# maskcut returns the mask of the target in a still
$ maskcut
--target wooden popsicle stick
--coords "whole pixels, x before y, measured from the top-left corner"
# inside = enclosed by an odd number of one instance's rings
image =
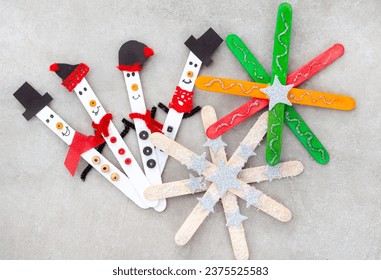
[[[146,189],[144,193],[146,199],[154,200],[174,197],[191,194],[192,192],[188,186],[190,179],[186,179],[162,184],[160,185],[152,186]],[[249,184],[252,183],[258,183],[270,180],[269,179],[268,176],[262,173],[267,169],[267,164],[262,166],[254,167],[244,169],[238,174],[238,178],[242,181]],[[283,178],[296,176],[303,172],[303,164],[299,161],[291,161],[287,162],[280,163],[280,177],[275,179],[279,179]],[[211,184],[210,182],[205,182],[207,190]],[[205,192],[205,190],[199,190],[195,190],[194,194],[195,193]]]
[[[228,226],[229,233],[234,254],[236,259],[245,260],[249,259],[249,253],[248,246],[246,240],[244,229],[242,222],[238,225],[232,225]],[[229,221],[228,214],[234,212],[239,208],[236,196],[227,191],[221,199],[225,214],[227,223]],[[202,119],[205,131],[213,123],[217,121],[216,113],[213,107],[209,106],[205,106],[202,110]],[[211,147],[209,148],[213,163],[217,164],[219,160],[223,160],[226,164],[227,161],[225,149],[224,147],[219,147],[216,153]]]
[[[183,164],[188,166],[192,163],[192,158],[198,158],[197,154],[194,153],[178,143],[159,133],[154,133],[151,140],[156,147],[162,150]],[[254,188],[251,189],[259,193],[260,203],[254,206],[277,219],[283,222],[287,221],[291,218],[291,214],[289,210],[281,204],[273,200]],[[217,171],[218,167],[210,163],[209,162],[207,167],[202,170],[202,175],[208,177]],[[261,126],[267,125],[267,113],[264,113],[251,130],[259,130]],[[241,181],[240,182],[242,186],[242,191],[236,193],[239,193],[242,199],[246,200],[247,190],[252,187]],[[250,138],[253,140],[252,145],[256,146],[263,137],[263,135],[253,135],[255,136]],[[239,159],[237,159],[231,163],[236,166],[240,163]],[[266,126],[260,130],[266,131]],[[211,186],[208,191],[212,188]],[[271,209],[274,208],[274,211]]]

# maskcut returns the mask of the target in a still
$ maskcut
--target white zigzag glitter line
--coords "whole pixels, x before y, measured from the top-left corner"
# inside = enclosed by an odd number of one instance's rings
[[[322,158],[324,162],[325,160],[325,153],[323,149],[321,148],[318,149],[313,147],[311,141],[314,136],[312,133],[313,132],[305,132],[304,134],[300,131],[301,121],[298,119],[291,119],[289,115],[289,112],[286,112],[285,116],[287,121],[290,122],[297,122],[297,126],[295,128],[299,136],[304,137],[306,138],[307,134],[309,136],[306,140],[309,148],[313,151],[316,151],[320,153]]]
[[[315,100],[310,92],[305,92],[298,98],[296,98],[295,95],[291,94],[290,93],[289,98],[297,102],[301,101],[304,97],[304,96],[308,96],[310,98],[311,102],[315,103],[322,99],[323,103],[330,105],[336,101],[335,98],[329,101],[322,95],[321,95],[317,98]]]
[[[277,37],[279,44],[280,44],[285,48],[285,52],[283,54],[279,55],[276,56],[276,62],[277,66],[280,71],[284,71],[283,70],[281,66],[279,63],[279,58],[283,57],[288,54],[288,49],[287,45],[283,43],[280,39],[280,37],[286,34],[289,28],[288,24],[287,23],[284,18],[284,13],[281,13],[282,22],[284,23],[285,27],[286,27],[284,31],[280,33]]]
[[[273,143],[279,140],[279,136],[273,131],[273,128],[280,125],[281,124],[281,120],[280,119],[277,115],[275,111],[276,110],[271,110],[271,113],[277,118],[278,122],[279,123],[273,123],[271,126],[270,133],[274,135],[277,138],[273,138],[269,143],[269,146],[271,150],[274,154],[274,156],[271,161],[273,163],[276,158],[277,156],[278,158],[278,153],[276,151],[273,146]]]
[[[295,83],[299,78],[299,77],[303,76],[304,77],[308,77],[311,71],[314,66],[322,66],[327,64],[330,60],[332,56],[333,50],[331,50],[329,54],[329,55],[326,60],[320,63],[318,63],[315,61],[312,63],[310,65],[307,73],[298,72],[294,79],[293,78],[293,83]]]
[[[264,79],[264,77],[257,74],[257,70],[258,66],[255,62],[247,60],[247,55],[243,48],[241,48],[234,40],[233,43],[237,49],[238,48],[244,55],[244,62],[247,63],[248,63],[254,66],[255,67],[254,70],[254,76],[259,79],[262,80]]]
[[[236,85],[239,86],[244,94],[248,94],[254,90],[255,89],[259,89],[259,87],[257,86],[252,86],[247,92],[241,83],[232,83],[227,86],[225,86],[225,85],[221,79],[213,79],[207,83],[203,86],[208,87],[209,87],[213,85],[215,82],[219,83],[222,89],[226,90],[230,88],[231,88]]]
[[[232,125],[237,117],[243,117],[250,113],[251,108],[256,107],[259,105],[259,101],[257,100],[253,101],[255,102],[250,103],[250,104],[247,110],[244,114],[238,113],[234,114],[232,117],[232,118],[229,123],[223,122],[225,123],[222,123],[216,127],[215,132],[216,132],[223,127],[228,127]]]

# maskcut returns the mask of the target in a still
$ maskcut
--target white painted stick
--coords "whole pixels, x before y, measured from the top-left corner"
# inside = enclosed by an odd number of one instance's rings
[[[134,118],[135,130],[138,141],[139,149],[143,164],[144,171],[147,178],[151,185],[156,185],[162,183],[161,173],[155,148],[150,139],[151,133],[143,120]],[[130,105],[132,113],[139,113],[144,115],[146,112],[146,107],[139,72],[134,72],[122,71],[124,77]],[[159,212],[163,211],[166,207],[166,202],[163,198],[154,208]]]
[[[133,186],[139,194],[145,201],[146,205],[154,208],[158,203],[158,201],[151,200],[146,200],[143,193],[146,188],[150,186],[150,183],[138,164],[130,150],[120,135],[112,121],[111,120],[108,130],[110,135],[104,138],[107,144],[118,161],[124,171],[129,178],[133,185]],[[105,109],[101,104],[85,77],[80,81],[74,89],[76,94],[91,118],[96,123],[98,123],[106,113]],[[126,163],[126,162],[124,162],[130,158],[130,162]],[[111,139],[115,139],[114,144]],[[123,153],[119,152],[123,149]]]
[[[184,67],[178,86],[187,91],[193,91],[195,81],[199,73],[200,69],[202,65],[202,61],[194,54],[190,52],[187,60]],[[174,140],[178,132],[184,114],[178,112],[173,109],[169,109],[168,114],[164,123],[163,130],[164,134],[171,139]],[[161,152],[158,148],[157,153],[160,168],[162,173],[164,169],[166,162],[168,158],[168,155],[162,151]],[[190,78],[188,74],[191,70],[192,75]]]
[[[133,187],[131,182],[124,173],[123,173],[110,162],[95,149],[91,149],[81,155],[92,167],[130,199],[138,206],[145,209],[149,208]],[[44,124],[69,146],[71,145],[75,132],[61,117],[50,108],[47,106],[40,110],[36,115]],[[106,165],[108,167],[107,171],[102,170],[102,166]],[[116,181],[112,175],[119,177]]]

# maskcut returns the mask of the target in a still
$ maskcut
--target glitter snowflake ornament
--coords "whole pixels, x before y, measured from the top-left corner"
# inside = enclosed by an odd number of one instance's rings
[[[267,181],[270,179],[265,173],[267,166],[262,166],[243,169],[249,157],[255,155],[254,150],[266,134],[267,120],[267,111],[257,121],[241,143],[228,162],[225,151],[225,143],[220,139],[216,145],[210,145],[212,140],[207,139],[206,145],[209,149],[213,164],[205,159],[205,153],[199,156],[178,143],[159,133],[153,133],[152,138],[154,145],[202,176],[196,177],[190,174],[190,179],[166,183],[148,188],[145,192],[145,197],[149,199],[168,198],[182,195],[198,193],[206,190],[205,194],[199,199],[197,205],[180,228],[175,237],[176,244],[185,245],[192,237],[209,213],[213,213],[215,204],[221,199],[226,218],[226,224],[228,228],[234,253],[236,259],[248,259],[249,255],[248,248],[242,223],[247,217],[241,215],[237,200],[237,196],[246,201],[246,207],[254,206],[283,223],[291,220],[291,213],[286,207],[247,183]],[[298,161],[292,161],[279,164],[279,178],[295,176],[303,172],[303,165]],[[217,118],[214,110],[210,105],[202,108],[202,117],[205,131]]]
[[[336,44],[291,74],[287,75],[290,50],[292,11],[291,4],[283,3],[279,6],[274,39],[274,46],[271,77],[257,59],[237,35],[230,34],[225,41],[232,52],[248,73],[254,82],[214,77],[199,77],[196,82],[196,86],[202,90],[253,97],[252,99],[210,126],[206,133],[209,138],[215,138],[221,135],[264,108],[269,105],[269,112],[268,131],[266,147],[266,160],[269,166],[275,166],[279,163],[281,156],[283,123],[285,122],[312,157],[320,164],[326,164],[330,161],[328,152],[291,104],[299,104],[341,110],[352,110],[356,104],[353,98],[342,95],[302,89],[296,87],[329,65],[344,54],[344,46]]]

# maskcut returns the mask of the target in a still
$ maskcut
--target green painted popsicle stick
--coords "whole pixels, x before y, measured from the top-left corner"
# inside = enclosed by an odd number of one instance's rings
[[[327,151],[316,136],[314,134],[301,117],[297,112],[292,106],[285,105],[285,122],[299,140],[310,154],[318,163],[323,164],[327,164],[330,158]]]
[[[244,43],[237,35],[233,34],[229,34],[226,38],[226,43],[229,48],[233,54],[238,60],[250,76],[253,81],[268,84],[271,82],[271,77],[269,76],[264,68]]]
[[[279,6],[274,39],[274,46],[272,68],[272,84],[274,81],[275,76],[277,76],[281,84],[286,85],[286,81],[288,68],[289,51],[291,34],[292,12],[291,4],[283,3]],[[273,166],[277,165],[280,162],[282,146],[282,134],[284,119],[284,113],[285,105],[281,103],[278,103],[269,111],[266,150],[266,160],[268,165]]]
[[[289,51],[290,47],[291,34],[292,14],[292,8],[290,4],[286,3],[281,3],[278,9],[277,21],[274,39],[274,46],[272,66],[272,82],[276,74],[281,84],[286,85],[286,82],[288,70]]]
[[[327,164],[330,158],[327,151],[302,118],[293,107],[285,105],[285,116],[284,121],[288,126],[297,138],[313,158],[320,164]],[[258,60],[238,36],[234,34],[229,34],[226,39],[226,42],[233,54],[255,82],[270,83],[271,79]],[[255,78],[258,75],[252,75],[255,71],[255,66],[257,70],[263,78],[263,82]],[[262,72],[259,72],[260,68]]]

